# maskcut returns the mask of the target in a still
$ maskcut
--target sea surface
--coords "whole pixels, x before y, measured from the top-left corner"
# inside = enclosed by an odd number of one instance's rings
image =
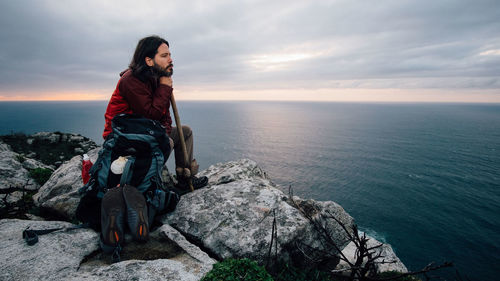
[[[342,205],[355,219],[361,230],[391,245],[410,270],[418,270],[432,262],[452,261],[462,276],[466,275],[472,280],[499,280],[500,266],[500,104],[424,104],[331,103],[285,102],[194,102],[178,101],[182,124],[193,127],[195,139],[195,155],[202,170],[215,163],[247,158],[255,160],[286,193],[291,185],[295,195],[318,200],[332,200]],[[19,132],[57,131],[79,133],[102,143],[103,116],[107,102],[0,102],[0,134]],[[439,274],[450,280],[455,279],[454,270],[442,270]]]

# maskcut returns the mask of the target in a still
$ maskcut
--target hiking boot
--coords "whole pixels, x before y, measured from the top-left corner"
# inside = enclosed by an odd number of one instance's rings
[[[109,253],[113,251],[117,246],[118,248],[124,239],[124,226],[126,211],[121,187],[116,187],[108,190],[102,198],[101,209],[101,245],[104,252]]]
[[[132,235],[136,241],[147,241],[149,236],[149,226],[148,209],[145,198],[141,192],[137,190],[134,186],[128,185],[123,186],[123,197],[125,201],[127,214],[127,222]]]
[[[179,195],[182,195],[191,191],[188,183],[188,179],[184,177],[180,177],[179,179],[178,177],[178,184],[175,186],[177,190],[181,190],[180,191]],[[206,176],[198,177],[194,176],[192,177],[191,177],[193,188],[196,190],[205,187],[208,183],[208,179]]]

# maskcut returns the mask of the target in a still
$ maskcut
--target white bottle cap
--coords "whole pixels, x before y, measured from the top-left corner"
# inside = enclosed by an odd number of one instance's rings
[[[83,160],[85,161],[90,160],[89,156],[87,154],[83,154]]]

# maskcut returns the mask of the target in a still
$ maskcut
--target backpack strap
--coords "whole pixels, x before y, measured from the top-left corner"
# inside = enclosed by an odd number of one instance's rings
[[[37,243],[39,240],[38,236],[48,234],[59,230],[66,231],[75,230],[73,229],[88,228],[89,226],[88,222],[71,227],[66,227],[47,229],[40,230],[36,230],[30,229],[29,225],[23,232],[22,235],[28,245],[31,246]]]
[[[162,173],[163,166],[165,162],[164,156],[163,155],[161,151],[158,147],[155,147],[153,154],[153,155],[156,160],[157,164],[156,171],[157,183],[161,185],[163,184]]]
[[[120,186],[125,186],[126,184],[130,184],[131,179],[132,179],[134,163],[135,163],[135,157],[128,157],[124,170],[120,179]]]

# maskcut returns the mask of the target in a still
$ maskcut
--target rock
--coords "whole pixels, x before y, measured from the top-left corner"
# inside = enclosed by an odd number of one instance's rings
[[[38,168],[41,168],[53,170],[53,168],[52,167],[34,159],[28,158],[26,158],[26,160],[22,162],[22,165],[24,169],[30,170]]]
[[[78,134],[73,134],[57,132],[41,132],[31,135],[18,134],[4,135],[0,137],[4,142],[11,145],[13,151],[27,156],[25,158],[34,158],[48,165],[54,165],[57,167],[65,161],[70,159],[76,155],[80,155],[82,151],[87,151],[97,147],[97,145],[90,139]]]
[[[209,178],[209,185],[216,185],[220,184],[227,183],[238,180],[254,180],[257,178],[268,179],[264,172],[258,167],[254,161],[247,159],[242,159],[238,161],[233,161],[222,164],[212,165],[207,169],[199,173],[198,177],[205,176]]]
[[[0,152],[7,151],[11,151],[11,149],[9,145],[7,144],[6,144],[0,140]]]
[[[29,226],[33,229],[44,229],[74,226],[68,223],[51,221],[0,220],[0,249],[3,257],[0,261],[0,280],[7,280],[171,280],[200,280],[212,267],[215,261],[197,247],[191,244],[177,231],[169,226],[163,226],[151,233],[150,241],[146,243],[129,242],[122,252],[122,261],[114,264],[109,264],[109,256],[102,254],[98,247],[99,234],[89,229],[79,229],[67,231],[58,231],[38,237],[39,242],[29,247],[21,237],[21,232]],[[150,260],[138,260],[140,256]],[[156,259],[155,256],[164,257]]]
[[[24,194],[20,191],[15,191],[15,192],[8,194],[4,194],[7,195],[6,200],[6,201],[8,204],[12,204],[16,203],[22,199],[23,195]]]
[[[2,192],[0,195],[0,209],[2,209],[2,213],[7,212],[11,214],[19,209],[18,206],[23,197],[24,192],[29,191],[35,191],[41,186],[31,178],[29,174],[29,170],[37,168],[48,168],[47,166],[40,162],[33,159],[26,158],[23,156],[10,150],[10,146],[0,141],[0,189]]]
[[[344,229],[334,218],[335,218],[341,222],[352,235],[353,231],[353,228],[355,224],[353,218],[338,204],[332,201],[316,201],[311,199],[305,200],[295,196],[292,198],[288,198],[287,202],[296,208],[305,216],[309,216],[308,223],[311,224],[311,220],[325,228],[330,234],[326,241],[324,235],[319,237],[311,234],[313,233],[317,233],[318,230],[311,225],[307,232],[298,232],[302,240],[306,241],[305,245],[313,246],[316,249],[323,250],[322,246],[326,243],[331,250],[335,250],[331,243],[334,243],[339,249],[343,249],[349,242],[349,237]],[[320,251],[312,251],[307,254],[311,258],[324,261],[326,259]],[[328,266],[332,266],[338,263],[336,259],[333,265],[331,260]]]
[[[30,178],[28,170],[24,168],[22,163],[18,162],[23,158],[18,154],[9,150],[4,150],[9,147],[4,144],[0,147],[2,147],[2,151],[0,151],[0,190],[5,190],[10,188],[17,189],[36,190],[40,187],[34,180]]]
[[[39,132],[32,135],[31,136],[32,138],[42,140],[51,143],[58,143],[61,138],[61,134],[56,132]]]
[[[22,231],[28,227],[35,229],[46,229],[73,226],[69,223],[63,222],[35,221],[11,219],[0,220],[0,251],[2,254],[2,259],[0,259],[0,280],[65,280],[65,276],[73,272],[77,271],[81,261],[89,254],[98,249],[98,234],[92,230],[86,229],[79,229],[66,232],[55,232],[45,235],[39,237],[39,242],[32,246],[28,246],[22,238]]]
[[[15,191],[10,193],[4,194],[0,194],[0,209],[3,208],[9,207],[11,209],[8,211],[12,211],[12,208],[16,208],[14,207],[19,201],[21,201],[23,197],[23,193],[20,191]]]
[[[81,175],[81,170],[82,156],[75,156],[70,160],[61,165],[51,176],[47,182],[39,189],[38,193],[33,196],[33,199],[36,205],[49,210],[69,220],[73,218],[81,196],[78,191],[83,185]],[[99,148],[96,148],[88,152],[88,153],[94,163],[97,158]]]
[[[126,245],[122,252],[122,258],[129,256],[129,259],[121,262],[109,265],[102,263],[103,258],[98,262],[91,262],[89,267],[89,262],[82,264],[80,271],[69,276],[67,280],[187,280],[200,280],[205,274],[211,270],[213,265],[216,261],[210,257],[196,246],[188,242],[178,231],[167,225],[165,225],[150,234],[150,241],[145,244]],[[136,256],[144,256],[144,252],[161,256],[163,250],[165,257],[151,260],[138,260]]]
[[[373,238],[369,236],[365,236],[369,239],[367,242],[367,247],[374,247],[379,245],[383,245],[381,247],[374,250],[372,254],[376,255],[380,253],[382,256],[375,260],[375,266],[378,273],[390,271],[395,271],[403,273],[409,272],[406,267],[397,256],[390,245],[382,243]],[[354,243],[355,242],[351,242],[341,251],[351,263],[355,263],[355,257],[356,247]],[[348,264],[344,261],[342,261],[337,265],[336,270],[344,270],[349,268]],[[345,274],[348,274],[348,271],[345,271]],[[361,237],[362,233],[359,233],[360,237]],[[363,266],[366,262],[365,260]]]
[[[158,230],[161,237],[174,241],[181,248],[185,251],[186,255],[182,256],[179,256],[178,260],[183,264],[189,268],[195,269],[195,271],[199,271],[203,275],[211,270],[213,264],[217,262],[217,261],[209,257],[207,253],[203,252],[200,248],[189,242],[186,239],[181,233],[169,225],[164,225]]]
[[[41,217],[31,214],[27,213],[26,215],[25,213],[26,218],[30,220],[39,221],[44,221],[45,219]]]
[[[64,133],[58,132],[40,132],[30,136],[30,139],[40,140],[51,143],[67,143],[75,145],[83,149],[88,150],[98,146],[90,139],[79,134]],[[33,141],[30,142],[33,143]]]
[[[81,143],[85,141],[85,138],[83,136],[79,135],[70,135],[69,137],[69,141],[72,142],[77,143]]]
[[[331,234],[331,239],[339,249],[345,249],[350,242],[345,231],[332,217],[337,219],[350,231],[354,226],[354,220],[340,205],[330,201],[323,202],[311,200],[305,200],[295,196],[291,198],[278,189],[267,177],[265,173],[252,160],[244,159],[215,165],[204,171],[200,172],[200,176],[208,176],[211,186],[184,195],[175,211],[162,217],[164,235],[179,235],[177,231],[219,259],[230,258],[252,258],[264,265],[267,261],[272,239],[272,253],[277,253],[276,258],[278,262],[284,262],[301,267],[313,267],[319,264],[337,265],[339,259],[332,245],[328,245],[316,231],[311,220],[325,226]],[[33,198],[37,205],[51,210],[61,215],[69,220],[73,218],[80,196],[77,192],[81,185],[81,156],[75,156],[56,170],[47,182]],[[86,276],[92,279],[108,279],[111,273],[124,277],[122,271],[138,277],[127,268],[134,268],[148,277],[144,280],[154,279],[154,274],[146,270],[152,263],[159,265],[157,261],[131,263],[130,261],[123,264],[89,269],[85,274],[79,273],[71,276],[77,280]],[[99,148],[87,152],[95,163]],[[171,261],[159,264],[166,267],[174,266]],[[168,230],[166,225],[170,225],[177,230]],[[276,230],[273,236],[273,223]],[[178,280],[195,280],[187,278]]]
[[[246,159],[212,166],[201,174],[210,176],[209,180],[213,185],[209,188],[197,190],[183,196],[176,210],[163,218],[163,223],[171,225],[182,233],[199,242],[205,248],[221,259],[232,257],[237,258],[247,257],[259,261],[262,265],[267,261],[273,230],[273,219],[276,218],[277,237],[274,238],[273,253],[276,247],[278,261],[304,266],[308,261],[303,254],[315,256],[322,251],[332,251],[325,248],[313,227],[300,211],[289,203],[289,198],[269,181],[253,161]],[[327,210],[333,214],[349,228],[354,224],[353,219],[337,204],[333,202],[321,202],[305,201],[295,197],[295,200],[303,205],[309,204],[312,209],[317,208],[312,216],[318,216]],[[338,226],[330,229],[336,242],[341,250],[348,244],[347,236]],[[322,254],[321,259],[338,263],[336,256],[328,257]]]

